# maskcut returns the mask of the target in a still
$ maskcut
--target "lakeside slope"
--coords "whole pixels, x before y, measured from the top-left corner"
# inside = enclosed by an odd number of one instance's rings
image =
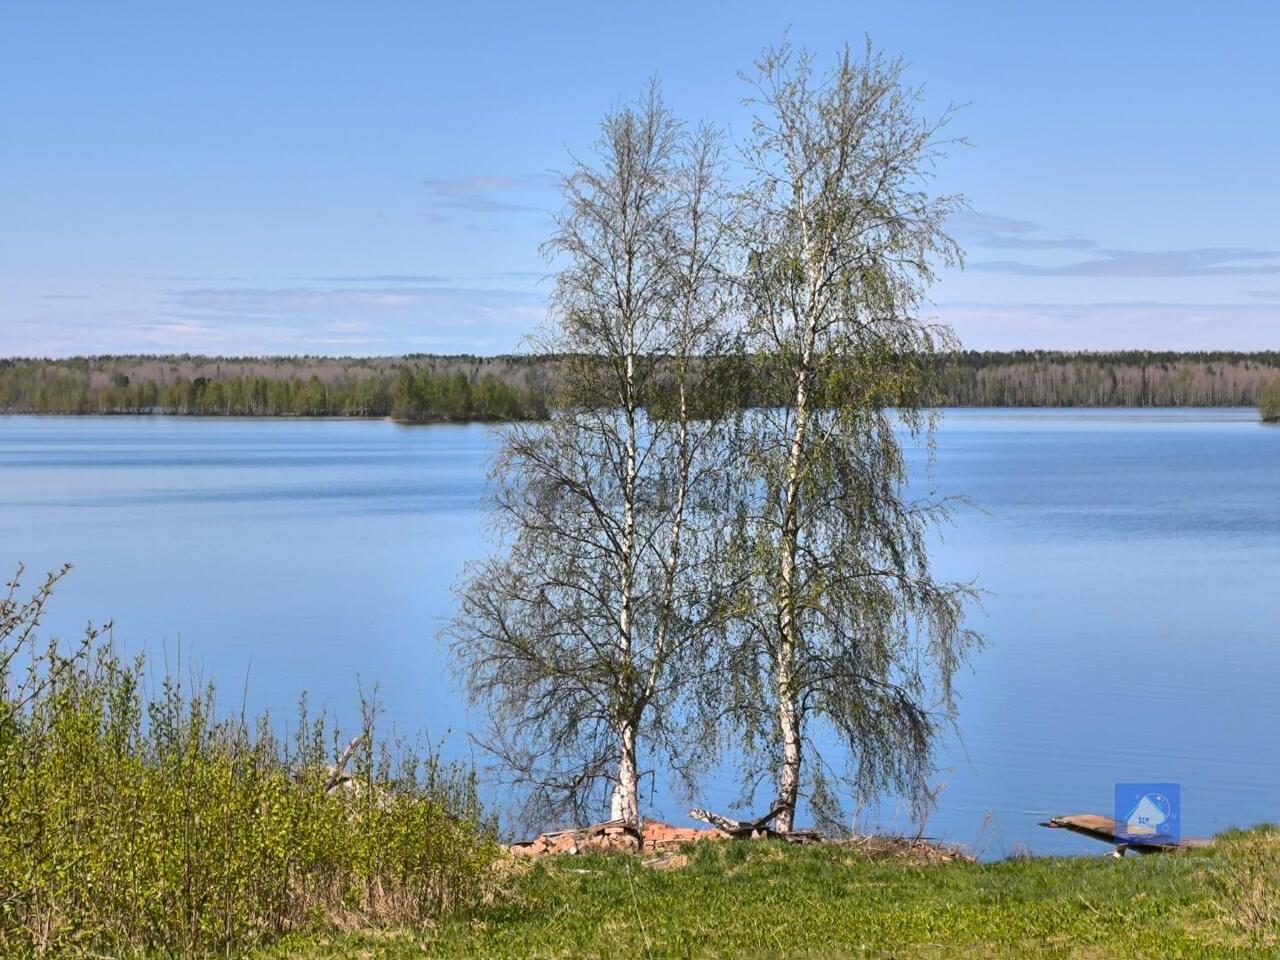
[[[1274,947],[1275,925],[1250,921],[1247,889],[1262,876],[1246,864],[1261,843],[1275,871],[1275,833],[1257,831],[1225,836],[1212,849],[1173,855],[1015,859],[995,863],[955,862],[923,865],[908,859],[870,857],[842,845],[792,846],[768,840],[697,844],[687,850],[687,862],[672,869],[654,869],[627,855],[558,856],[517,867],[494,904],[446,917],[433,929],[289,939],[271,956],[468,957],[652,956],[657,957],[1217,957],[1256,956],[1259,948]]]

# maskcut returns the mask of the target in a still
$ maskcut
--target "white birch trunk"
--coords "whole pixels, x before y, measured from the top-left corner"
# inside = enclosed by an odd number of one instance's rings
[[[626,361],[626,395],[623,399],[626,422],[626,443],[623,491],[623,523],[619,564],[620,607],[618,621],[618,638],[620,675],[617,681],[621,688],[616,706],[618,713],[618,772],[611,808],[612,819],[624,819],[638,827],[638,779],[636,763],[636,726],[629,718],[636,692],[632,645],[634,570],[636,538],[635,498],[638,450],[635,397],[635,361],[634,318],[628,318],[629,325]]]
[[[776,669],[781,766],[778,779],[780,812],[774,824],[779,833],[789,833],[794,826],[801,774],[801,719],[795,671],[801,640],[796,599],[796,571],[800,530],[801,488],[809,413],[809,385],[817,336],[817,315],[818,269],[809,235],[801,179],[796,179],[794,201],[799,212],[802,234],[802,251],[808,282],[799,361],[797,366],[794,399],[795,420],[789,446],[785,477],[784,515],[780,541],[779,574],[779,632]]]
[[[620,752],[617,779],[612,799],[610,818],[614,820],[623,820],[638,827],[640,823],[638,800],[638,773],[636,749],[636,733],[634,725],[623,721],[618,730]]]
[[[796,421],[789,450],[786,481],[785,512],[780,547],[779,584],[779,630],[776,671],[779,731],[782,763],[779,773],[779,802],[783,809],[776,819],[776,829],[783,834],[793,829],[800,780],[801,762],[801,739],[798,697],[795,681],[795,660],[799,643],[799,625],[796,614],[795,581],[798,544],[798,510],[801,462],[807,418],[807,391],[802,378],[796,392]]]

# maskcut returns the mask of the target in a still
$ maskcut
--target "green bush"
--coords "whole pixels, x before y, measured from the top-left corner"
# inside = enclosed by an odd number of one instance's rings
[[[171,679],[152,697],[144,693],[143,662],[123,663],[92,629],[74,650],[36,643],[35,627],[53,586],[65,571],[52,575],[30,600],[19,600],[17,577],[0,606],[0,955],[28,955],[79,950],[144,951],[190,955],[241,952],[290,931],[420,923],[485,895],[497,849],[492,824],[483,819],[471,774],[400,742],[376,743],[370,709],[343,771],[333,761],[342,742],[326,720],[308,718],[303,699],[293,744],[279,742],[266,718],[217,717],[212,686],[192,693]]]
[[[1261,418],[1264,422],[1280,422],[1280,380],[1276,380],[1261,389],[1259,396],[1259,410]]]

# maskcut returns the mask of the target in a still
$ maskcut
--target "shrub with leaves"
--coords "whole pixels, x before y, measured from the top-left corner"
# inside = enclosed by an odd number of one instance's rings
[[[268,718],[218,717],[212,686],[192,692],[171,678],[152,696],[143,689],[143,661],[123,662],[93,628],[71,649],[36,639],[41,614],[63,570],[50,576],[30,598],[21,601],[18,570],[0,609],[0,955],[25,955],[90,949],[191,954],[240,952],[292,930],[419,923],[484,895],[497,849],[493,826],[480,811],[473,774],[402,741],[377,742],[368,704],[359,736],[346,742],[325,718],[309,718],[304,697],[292,743],[277,739]]]

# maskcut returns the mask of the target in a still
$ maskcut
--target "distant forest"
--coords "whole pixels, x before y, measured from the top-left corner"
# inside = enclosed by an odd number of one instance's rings
[[[951,355],[943,366],[942,382],[947,404],[958,406],[1074,406],[1109,407],[1255,406],[1262,388],[1280,378],[1280,351],[1250,352],[1082,352],[1018,351],[1014,352],[968,352]]]
[[[220,358],[185,356],[103,356],[60,360],[0,359],[0,411],[13,413],[391,417],[414,422],[534,419],[545,417],[552,376],[547,362],[520,356],[410,356],[365,359],[308,357]],[[938,372],[944,404],[960,406],[1254,406],[1264,386],[1280,380],[1280,352],[1152,352],[1080,353],[1020,351],[956,353],[943,358]]]
[[[94,413],[190,415],[391,417],[414,422],[537,419],[546,416],[546,373],[524,357],[422,356],[390,358],[333,358],[311,357],[219,358],[188,356],[105,356],[59,360],[25,359],[0,360],[0,411],[23,413],[90,414]]]

